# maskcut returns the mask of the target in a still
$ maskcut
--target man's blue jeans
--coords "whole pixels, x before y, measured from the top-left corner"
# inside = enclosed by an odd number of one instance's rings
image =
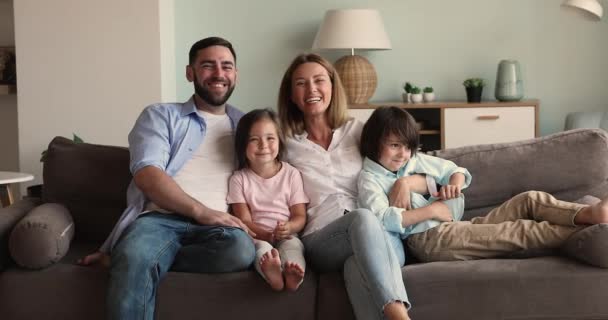
[[[160,281],[168,270],[188,272],[207,273],[229,272],[240,271],[248,268],[256,257],[253,241],[246,232],[240,228],[198,225],[190,219],[177,215],[152,212],[138,217],[125,231],[112,251],[111,260],[110,280],[107,299],[107,311],[110,319],[154,319],[154,314],[156,291]]]
[[[307,262],[318,272],[343,271],[346,288],[357,319],[383,319],[383,309],[388,303],[400,301],[409,306],[409,302],[402,277],[401,266],[405,260],[402,242],[397,235],[390,235],[383,228],[379,221],[370,211],[363,209],[358,209],[352,211],[322,228],[302,238],[305,248]],[[400,250],[399,254],[395,253]]]

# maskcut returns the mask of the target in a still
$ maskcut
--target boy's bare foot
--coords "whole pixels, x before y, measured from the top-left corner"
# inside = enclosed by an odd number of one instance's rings
[[[288,290],[292,291],[296,291],[299,287],[304,277],[305,273],[304,269],[298,264],[294,262],[286,262],[283,273],[285,278],[285,285]]]
[[[403,303],[395,301],[386,305],[384,308],[384,315],[386,319],[393,320],[410,320],[410,318],[408,314],[407,309]]]
[[[579,211],[575,218],[575,223],[580,224],[591,224],[591,225],[603,223],[608,223],[608,197],[599,202],[583,209]]]
[[[266,252],[260,259],[260,266],[263,274],[273,290],[282,291],[284,287],[284,283],[282,274],[281,269],[281,264],[279,252],[273,248],[270,252]]]

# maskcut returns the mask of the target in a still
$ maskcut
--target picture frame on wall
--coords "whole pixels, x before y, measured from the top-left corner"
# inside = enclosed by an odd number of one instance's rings
[[[0,84],[16,85],[16,62],[15,47],[0,47]]]

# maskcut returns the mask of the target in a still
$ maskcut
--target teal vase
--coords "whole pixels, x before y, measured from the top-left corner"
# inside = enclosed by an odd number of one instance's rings
[[[521,78],[521,71],[519,62],[515,60],[501,60],[498,66],[495,90],[495,98],[500,101],[518,101],[522,99],[524,95],[523,88],[523,82]]]

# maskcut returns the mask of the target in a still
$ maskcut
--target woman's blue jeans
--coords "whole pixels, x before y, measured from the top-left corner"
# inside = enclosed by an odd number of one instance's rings
[[[154,319],[154,314],[156,291],[160,281],[168,270],[186,272],[211,273],[240,271],[249,268],[255,257],[255,251],[253,241],[246,232],[238,228],[219,226],[202,226],[183,216],[151,212],[138,217],[125,231],[111,253],[111,265],[109,286],[107,300],[107,311],[110,319]]]
[[[343,270],[346,288],[357,319],[383,319],[383,307],[389,303],[396,301],[402,301],[409,307],[409,302],[402,277],[401,266],[404,262],[403,245],[398,237],[390,235],[384,230],[379,221],[370,211],[363,209],[357,209],[345,215],[319,230],[302,238],[308,263],[316,270],[320,272],[339,271]],[[395,253],[397,247],[401,247],[401,253],[399,257]]]

